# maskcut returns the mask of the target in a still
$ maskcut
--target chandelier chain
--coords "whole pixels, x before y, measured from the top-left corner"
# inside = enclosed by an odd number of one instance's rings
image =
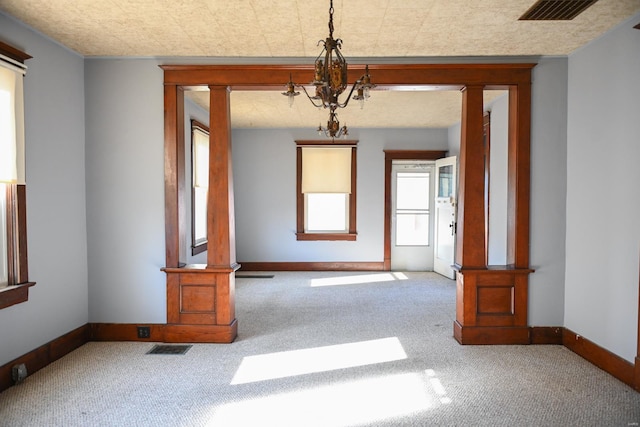
[[[333,30],[334,32],[333,17],[334,9],[333,4],[333,0],[330,1],[330,6],[329,11],[330,17],[328,27],[329,25],[329,38],[332,39],[333,39]]]

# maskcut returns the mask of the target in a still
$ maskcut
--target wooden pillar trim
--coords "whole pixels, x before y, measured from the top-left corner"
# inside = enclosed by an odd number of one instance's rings
[[[507,203],[508,217],[507,240],[507,264],[520,268],[528,268],[529,264],[530,205],[530,126],[531,104],[531,84],[520,84],[509,87],[509,91],[508,178],[508,199]]]
[[[462,115],[459,169],[458,210],[456,245],[456,264],[460,266],[477,268],[486,266],[485,235],[485,203],[484,150],[483,135],[484,131],[483,116],[483,86],[466,86],[462,93]]]
[[[230,106],[229,88],[225,86],[210,86],[210,144],[209,191],[207,208],[207,221],[208,245],[207,262],[209,266],[214,267],[230,266],[236,263],[235,254],[235,225],[231,143]]]
[[[186,241],[184,220],[185,204],[184,196],[185,182],[184,170],[185,166],[184,157],[184,92],[181,87],[167,84],[164,88],[164,109],[165,123],[164,146],[165,188],[165,220],[166,258],[165,262],[167,267],[178,267],[180,263],[180,253]]]

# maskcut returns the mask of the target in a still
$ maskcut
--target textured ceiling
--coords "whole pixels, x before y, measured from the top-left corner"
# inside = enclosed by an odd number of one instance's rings
[[[308,58],[309,63],[321,52],[316,43],[328,35],[329,0],[0,0],[0,10],[16,18],[84,56],[183,57],[218,57],[230,62],[255,58],[257,62]],[[519,17],[531,7],[535,0],[334,0],[334,37],[343,39],[342,53],[352,62],[387,62],[392,58],[412,62],[412,58],[454,57],[567,55],[640,11],[640,0],[599,0],[572,21],[518,21]],[[459,117],[460,99],[459,93],[409,92],[387,92],[375,91],[362,113],[355,104],[340,112],[340,120],[351,127],[380,125],[405,127],[448,126],[452,117]],[[256,93],[233,92],[232,97],[232,125],[241,127],[308,126],[326,122],[327,112],[318,113],[303,97],[298,97],[295,108],[289,110],[285,98],[274,92]]]

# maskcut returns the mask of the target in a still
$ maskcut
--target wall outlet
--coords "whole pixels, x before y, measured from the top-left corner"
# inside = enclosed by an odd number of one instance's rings
[[[23,381],[27,376],[28,375],[27,370],[25,364],[17,364],[19,365],[14,365],[12,368],[12,378],[14,382],[14,384],[17,384]]]
[[[148,326],[138,326],[137,328],[137,332],[138,338],[150,338],[150,327]]]

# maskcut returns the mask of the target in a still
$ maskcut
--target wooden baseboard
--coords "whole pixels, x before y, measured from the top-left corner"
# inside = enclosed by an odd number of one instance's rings
[[[563,345],[563,327],[530,327],[530,344],[540,344]]]
[[[237,337],[237,320],[227,326],[144,324],[117,324],[97,323],[87,324],[59,337],[0,367],[0,393],[13,385],[12,374],[12,366],[24,363],[30,375],[57,360],[90,341],[149,341],[157,342],[230,343]],[[561,344],[593,364],[640,392],[640,356],[635,358],[635,365],[566,328],[558,327],[507,328],[499,327],[478,328],[462,327],[458,322],[454,322],[454,337],[462,344]],[[150,338],[138,338],[137,331],[138,326],[146,326],[150,328]]]
[[[229,325],[190,325],[168,324],[127,324],[105,323],[95,323],[91,324],[91,339],[95,341],[129,341],[152,342],[181,343],[230,343],[234,341],[237,335],[237,320],[235,320]],[[150,332],[149,338],[138,338],[138,327],[148,327]]]
[[[635,358],[635,367],[634,371],[635,383],[634,387],[636,391],[640,392],[640,356],[639,356]]]
[[[0,367],[0,393],[14,384],[12,377],[12,367],[19,364],[25,364],[28,374],[31,375],[44,367],[57,360],[90,341],[91,335],[91,331],[89,325],[87,324],[59,337]]]
[[[572,351],[633,388],[638,389],[638,359],[636,357],[636,364],[631,363],[576,333],[564,327],[563,336],[563,345]]]
[[[460,344],[467,345],[503,345],[526,344],[530,343],[528,327],[469,327],[462,326],[458,321],[454,321],[454,337]]]
[[[134,324],[104,323],[91,323],[91,341],[123,341],[158,342],[163,341],[164,329],[166,325],[162,324],[144,324],[146,323]],[[149,338],[138,338],[138,327],[148,327],[150,332]]]
[[[241,268],[239,271],[245,272],[246,271],[385,271],[385,267],[384,262],[241,262]]]

